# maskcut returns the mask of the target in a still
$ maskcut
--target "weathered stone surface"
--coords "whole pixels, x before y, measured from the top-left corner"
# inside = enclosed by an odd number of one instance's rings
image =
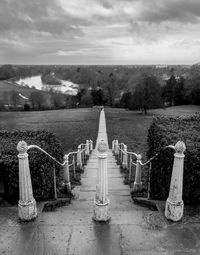
[[[33,196],[32,185],[30,172],[28,156],[27,152],[28,148],[28,147],[25,141],[20,141],[17,146],[19,163],[19,192],[18,213],[20,220],[25,221],[30,221],[36,218],[37,216],[37,209],[35,200]]]
[[[22,201],[19,201],[18,206],[18,215],[20,219],[21,220],[26,221],[30,221],[36,218],[37,216],[37,211],[36,202],[34,198],[32,201],[23,203]]]
[[[166,202],[165,213],[166,218],[173,221],[178,221],[183,217],[183,213],[184,205],[182,198],[183,182],[183,172],[184,158],[184,154],[183,154],[186,148],[184,142],[180,141],[176,143],[175,148],[176,153],[174,155],[174,161],[170,186],[169,196]]]
[[[109,206],[109,202],[107,205],[103,205],[94,203],[94,220],[99,221],[106,221],[110,220]]]
[[[97,221],[108,221],[110,218],[109,209],[108,188],[108,179],[107,166],[108,168],[107,161],[108,142],[107,139],[106,134],[105,119],[104,110],[101,111],[99,126],[99,130],[101,130],[103,125],[103,130],[98,137],[97,141],[98,160],[98,168],[96,174],[97,174],[96,179],[96,192],[94,204],[94,212],[93,219]],[[105,137],[103,140],[102,137],[105,132]]]

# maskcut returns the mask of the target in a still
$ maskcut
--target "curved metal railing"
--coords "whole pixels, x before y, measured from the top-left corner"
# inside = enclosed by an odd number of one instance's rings
[[[77,151],[73,151],[68,153],[64,155],[64,161],[62,162],[59,161],[39,146],[37,145],[31,145],[27,146],[26,151],[33,149],[36,149],[40,151],[46,155],[59,165],[64,168],[64,176],[63,176],[67,186],[68,191],[72,192],[71,191],[70,172],[71,172],[75,180],[77,176],[77,171],[79,170],[83,171],[84,170],[84,166],[86,163],[87,159],[92,151],[93,149],[93,141],[91,140],[86,140],[85,144],[83,143],[78,146]],[[56,179],[55,166],[54,169],[54,173],[53,171],[54,179],[54,198],[57,198],[56,185]],[[22,141],[17,144],[23,143],[26,144],[24,141]]]
[[[165,147],[159,152],[145,162],[142,162],[142,158],[141,154],[129,151],[127,151],[127,145],[123,143],[119,143],[118,140],[113,140],[112,145],[112,149],[113,153],[116,157],[119,163],[123,169],[127,169],[128,171],[128,179],[129,185],[133,180],[132,181],[133,173],[133,166],[135,166],[135,178],[133,187],[133,191],[138,191],[142,189],[142,185],[141,178],[142,167],[149,165],[148,182],[148,195],[149,197],[150,189],[150,177],[152,165],[152,161],[157,157],[158,157],[163,150],[170,148],[175,150],[175,146],[171,145],[169,145]]]

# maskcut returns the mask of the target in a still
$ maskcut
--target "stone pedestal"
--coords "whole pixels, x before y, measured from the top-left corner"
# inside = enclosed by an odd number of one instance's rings
[[[86,153],[85,151],[87,157],[88,156],[90,155],[90,147],[89,140],[86,140]]]
[[[184,152],[186,148],[184,143],[180,141],[176,143],[175,148],[176,153],[174,155],[174,161],[172,173],[169,195],[169,196],[166,202],[165,210],[165,214],[166,218],[171,220],[174,221],[179,221],[183,216],[184,204],[182,199],[183,179],[183,173],[184,157]]]
[[[118,140],[115,140],[115,153],[114,151],[115,156],[118,156],[119,154],[119,145]]]
[[[123,169],[127,169],[128,164],[127,159],[128,159],[127,156],[127,147],[128,146],[124,145],[123,159],[122,165]]]
[[[77,166],[80,170],[84,169],[82,167],[82,162],[81,149],[81,145],[78,146],[77,159]]]
[[[18,212],[19,218],[23,221],[28,221],[32,220],[37,217],[37,209],[35,200],[33,196],[31,179],[29,166],[28,155],[27,153],[28,147],[25,141],[20,141],[17,146],[19,163],[19,187],[20,195],[19,193]]]
[[[97,221],[107,221],[110,219],[109,210],[108,188],[108,184],[107,167],[107,153],[106,155],[107,149],[107,144],[102,140],[98,145],[97,150],[99,154],[98,157],[98,166],[97,175],[96,194],[94,204],[94,214],[93,219]]]
[[[137,155],[136,170],[135,179],[133,187],[133,192],[137,192],[142,190],[141,174],[141,160],[142,158],[140,154]]]
[[[69,159],[67,155],[64,156],[65,163],[63,167],[64,167],[64,179],[66,183],[67,190],[70,192],[71,192],[71,185],[70,181],[69,166]]]

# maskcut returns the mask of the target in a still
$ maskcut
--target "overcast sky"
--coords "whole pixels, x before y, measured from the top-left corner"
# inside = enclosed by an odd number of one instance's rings
[[[200,61],[200,0],[0,0],[0,63],[23,64],[193,64]]]

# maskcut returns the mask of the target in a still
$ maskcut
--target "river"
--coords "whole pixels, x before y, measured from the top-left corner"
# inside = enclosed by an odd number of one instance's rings
[[[70,95],[76,95],[78,91],[79,85],[72,82],[71,81],[61,80],[61,85],[55,85],[43,84],[41,79],[41,75],[37,75],[35,76],[23,78],[20,78],[16,83],[21,86],[26,86],[26,85],[31,88],[34,87],[39,90],[50,91],[50,90],[59,92]]]

